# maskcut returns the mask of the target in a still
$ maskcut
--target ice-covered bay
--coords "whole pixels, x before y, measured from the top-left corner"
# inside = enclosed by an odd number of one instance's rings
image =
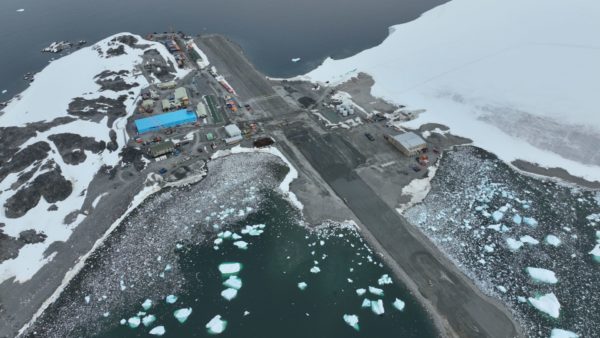
[[[422,203],[406,211],[405,217],[420,229],[468,275],[485,293],[501,299],[519,320],[529,336],[548,337],[557,324],[550,318],[557,317],[561,328],[575,332],[583,336],[598,336],[600,332],[600,312],[596,297],[600,292],[598,264],[590,253],[596,244],[596,221],[592,216],[600,210],[593,192],[525,176],[513,170],[490,153],[470,145],[447,152],[442,159],[436,176],[431,182],[431,191]],[[517,224],[513,221],[516,215],[524,219],[536,220]],[[502,218],[493,219],[493,212],[504,213]]]

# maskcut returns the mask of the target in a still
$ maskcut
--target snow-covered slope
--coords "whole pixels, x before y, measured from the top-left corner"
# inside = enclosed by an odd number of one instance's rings
[[[124,131],[127,119],[132,114],[140,92],[148,83],[137,68],[146,52],[175,66],[175,61],[162,44],[145,40],[135,35],[123,33],[105,39],[91,46],[52,62],[41,72],[37,74],[31,86],[10,102],[0,113],[0,140],[2,144],[0,170],[0,244],[12,250],[0,251],[0,283],[12,277],[21,282],[30,279],[53,255],[45,250],[54,242],[67,240],[76,226],[86,217],[86,212],[81,210],[90,183],[102,166],[116,166],[120,160],[119,152],[126,143],[127,137]],[[187,72],[170,67],[169,77],[184,76]]]
[[[495,153],[505,160],[524,159],[548,167],[563,167],[572,174],[592,180],[600,180],[600,152],[596,149],[600,141],[600,106],[597,102],[600,82],[600,2],[592,0],[453,0],[426,13],[414,21],[392,27],[388,38],[380,45],[343,60],[328,59],[320,67],[306,75],[310,80],[340,82],[361,72],[369,73],[375,80],[373,94],[412,108],[426,108],[427,112],[408,125],[414,127],[430,121],[448,125],[453,133],[471,138],[475,144]]]

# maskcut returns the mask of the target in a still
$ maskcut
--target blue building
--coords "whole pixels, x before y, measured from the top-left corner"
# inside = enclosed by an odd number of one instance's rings
[[[138,133],[143,133],[162,129],[190,123],[195,123],[197,119],[196,113],[192,111],[187,111],[186,109],[183,109],[176,111],[162,114],[139,119],[134,121],[137,129]]]

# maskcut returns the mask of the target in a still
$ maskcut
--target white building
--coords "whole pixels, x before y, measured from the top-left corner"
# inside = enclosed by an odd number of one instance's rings
[[[427,147],[427,142],[418,135],[412,132],[405,132],[407,133],[400,134],[393,136],[391,135],[387,135],[387,140],[405,155],[408,156],[416,155],[418,152]]]
[[[241,136],[241,131],[238,126],[234,124],[231,124],[224,127],[225,129],[226,134],[227,132],[228,137],[234,137]]]

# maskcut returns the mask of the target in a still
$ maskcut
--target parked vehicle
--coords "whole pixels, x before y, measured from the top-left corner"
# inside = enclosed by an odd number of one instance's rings
[[[160,168],[159,173],[161,175],[163,175],[167,173],[169,171],[165,168]]]
[[[374,141],[375,139],[372,134],[368,133],[365,133],[365,135],[367,138],[368,139],[371,141]]]

